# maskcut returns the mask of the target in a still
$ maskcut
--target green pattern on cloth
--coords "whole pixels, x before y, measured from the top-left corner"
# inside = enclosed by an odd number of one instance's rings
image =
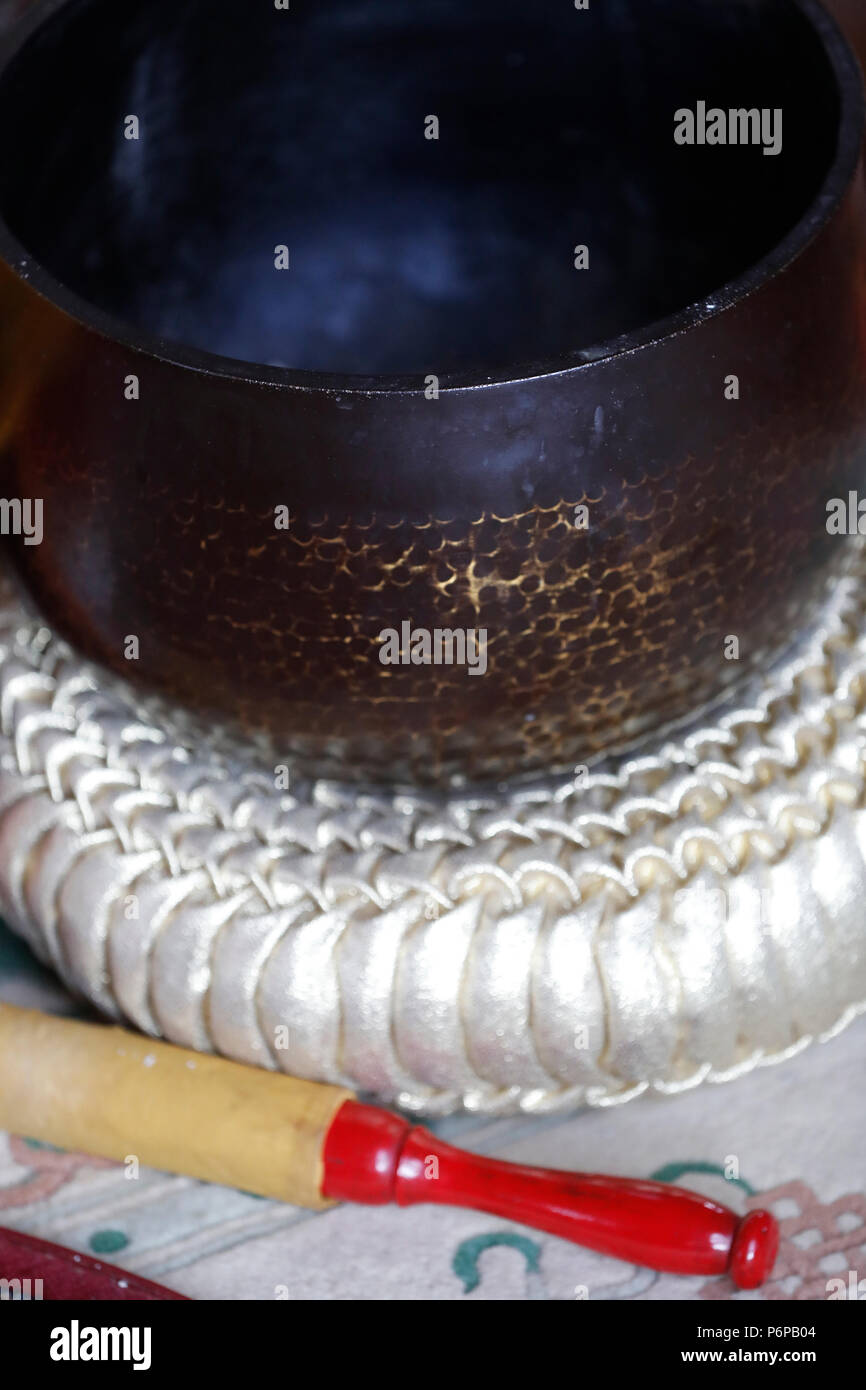
[[[532,1273],[538,1273],[540,1269],[541,1246],[536,1242],[526,1237],[505,1232],[473,1236],[459,1245],[452,1259],[452,1269],[463,1284],[465,1293],[470,1293],[478,1287],[481,1281],[478,1265],[481,1254],[486,1250],[496,1246],[508,1246],[522,1252],[526,1259],[528,1270]]]
[[[107,1229],[94,1232],[88,1242],[92,1252],[98,1254],[114,1254],[126,1248],[129,1244],[128,1237],[122,1232],[118,1230]]]
[[[673,1162],[664,1165],[650,1175],[653,1180],[663,1182],[676,1183],[690,1174],[713,1174],[739,1187],[749,1196],[755,1195],[755,1189],[742,1177],[728,1177],[723,1166],[709,1162],[697,1160],[689,1160],[684,1162]]]

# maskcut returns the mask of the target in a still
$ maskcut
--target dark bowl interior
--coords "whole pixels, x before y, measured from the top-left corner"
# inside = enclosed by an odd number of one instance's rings
[[[264,0],[73,0],[24,46],[0,82],[0,128],[16,133],[0,160],[0,212],[22,245],[67,287],[133,329],[231,358],[333,373],[502,372],[514,364],[558,362],[694,304],[749,268],[776,245],[806,211],[834,157],[839,96],[816,33],[790,0],[603,0],[580,12],[567,0],[379,0],[345,3],[293,0],[287,12]],[[783,151],[776,156],[729,147],[683,149],[674,143],[674,109],[698,103],[784,109]],[[589,246],[590,273],[574,269],[573,247]],[[275,270],[275,246],[289,246],[291,269]],[[139,117],[140,140],[124,139],[124,117]],[[426,116],[439,117],[440,139],[425,140]]]

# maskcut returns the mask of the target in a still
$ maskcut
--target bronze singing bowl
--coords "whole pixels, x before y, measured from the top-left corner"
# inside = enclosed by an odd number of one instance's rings
[[[81,0],[37,6],[0,60],[0,399],[5,497],[44,500],[42,544],[8,540],[20,576],[46,617],[86,655],[209,726],[256,736],[306,769],[349,777],[449,783],[572,768],[703,706],[785,647],[843,565],[848,547],[825,527],[827,502],[861,483],[865,440],[863,98],[856,64],[830,18],[810,0],[627,0],[588,8],[513,0],[378,0],[275,6],[188,0]],[[382,632],[486,630],[486,674],[474,678],[466,664],[382,664]],[[781,150],[766,139],[694,144],[675,140],[677,111],[783,111]]]

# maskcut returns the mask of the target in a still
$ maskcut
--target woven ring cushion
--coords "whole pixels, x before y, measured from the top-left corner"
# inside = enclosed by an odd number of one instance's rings
[[[862,906],[866,881],[866,552],[859,541],[839,541],[850,548],[850,564],[788,656],[701,720],[576,777],[486,797],[371,791],[320,781],[277,791],[272,769],[241,764],[220,750],[181,741],[53,635],[4,578],[0,596],[0,905],[12,925],[69,986],[104,1013],[177,1043],[305,1077],[347,1083],[419,1112],[539,1110],[621,1102],[648,1089],[669,1093],[785,1058],[850,1023],[866,1001],[866,935]]]

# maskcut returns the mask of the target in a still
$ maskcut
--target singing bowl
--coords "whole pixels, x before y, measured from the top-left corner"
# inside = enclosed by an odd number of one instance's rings
[[[827,504],[863,479],[866,397],[861,80],[834,22],[810,0],[627,0],[588,8],[504,0],[213,5],[207,0],[56,0],[38,7],[7,44],[0,61],[0,403],[5,497],[43,500],[42,543],[8,537],[19,576],[41,611],[84,655],[194,718],[194,727],[254,738],[322,775],[438,783],[510,778],[578,766],[705,705],[781,651],[843,565],[847,547],[826,529]],[[783,145],[677,143],[676,112],[709,108],[783,111]],[[485,674],[464,664],[382,664],[383,632],[486,631]]]

